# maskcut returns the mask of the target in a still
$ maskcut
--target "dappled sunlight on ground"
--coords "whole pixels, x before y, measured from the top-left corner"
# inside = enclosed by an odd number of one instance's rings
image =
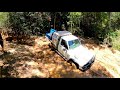
[[[101,66],[98,62],[95,61],[95,62],[90,69],[85,72],[81,72],[80,70],[76,69],[75,65],[73,63],[72,66],[62,58],[53,50],[48,45],[50,42],[45,39],[45,37],[40,37],[35,39],[35,45],[33,46],[24,45],[12,43],[5,43],[7,44],[7,48],[8,54],[0,56],[0,60],[3,60],[5,65],[3,67],[3,77],[7,77],[22,78],[93,78],[91,77],[97,78],[108,77],[112,77],[106,70],[105,68]]]
[[[109,71],[114,77],[118,77],[116,78],[120,77],[120,52],[111,48],[106,47],[108,46],[102,45],[97,45],[94,40],[90,39],[83,39],[84,45],[86,47],[91,51],[95,53],[96,55],[96,61],[100,62],[98,63],[100,64],[106,68],[108,72]]]

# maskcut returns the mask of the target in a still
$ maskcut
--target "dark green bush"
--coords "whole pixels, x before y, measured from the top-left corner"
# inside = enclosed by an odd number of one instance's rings
[[[16,37],[18,41],[20,41],[24,39],[25,37],[30,37],[30,35],[41,35],[45,33],[45,32],[49,30],[49,26],[48,15],[50,13],[44,12],[45,13],[39,12],[10,12],[9,15],[9,19],[10,25],[12,29],[12,34],[10,34],[14,36],[12,37]],[[27,39],[29,38],[25,38]]]
[[[47,13],[43,14],[42,12],[12,12],[8,15],[10,15],[10,21],[12,29],[16,32],[17,35],[17,32],[26,32],[28,34],[33,35],[37,35],[35,34],[39,35],[43,33],[45,33],[46,30],[49,29],[49,21],[47,19]]]

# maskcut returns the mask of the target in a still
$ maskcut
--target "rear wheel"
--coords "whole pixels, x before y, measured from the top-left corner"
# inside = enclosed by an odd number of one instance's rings
[[[55,51],[56,50],[52,44],[51,43],[47,45],[52,49],[50,50]]]

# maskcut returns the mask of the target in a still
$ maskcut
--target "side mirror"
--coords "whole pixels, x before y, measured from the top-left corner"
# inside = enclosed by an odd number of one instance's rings
[[[67,50],[64,46],[63,51],[67,51]]]
[[[65,47],[63,50],[64,51],[66,51]]]

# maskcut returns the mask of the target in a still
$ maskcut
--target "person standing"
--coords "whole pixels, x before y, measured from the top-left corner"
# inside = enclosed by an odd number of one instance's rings
[[[2,48],[2,52],[6,52],[4,50],[4,47],[2,35],[2,31],[0,31],[0,44]]]

